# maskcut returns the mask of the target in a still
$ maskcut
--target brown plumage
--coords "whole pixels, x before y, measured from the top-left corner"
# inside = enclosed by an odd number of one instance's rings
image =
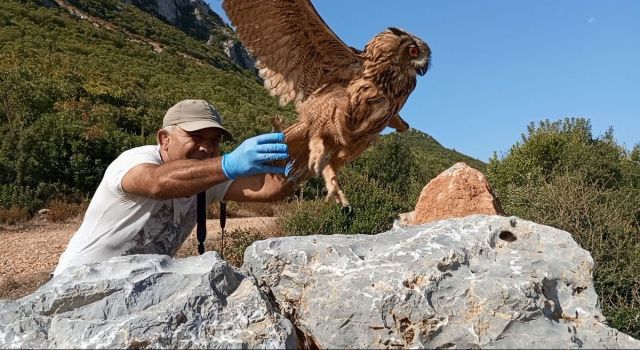
[[[348,47],[331,31],[308,0],[224,0],[223,7],[241,39],[257,59],[256,65],[267,89],[275,96],[279,96],[281,106],[293,102],[299,116],[297,122],[284,130],[293,165],[290,177],[300,180],[322,173],[328,193],[327,199],[333,198],[344,207],[350,207],[337,179],[337,171],[345,164],[355,159],[370,146],[387,125],[404,132],[410,126],[398,115],[400,110],[415,87],[417,74],[424,75],[428,69],[431,53],[425,42],[411,34],[397,28],[390,28],[375,36],[361,51]]]

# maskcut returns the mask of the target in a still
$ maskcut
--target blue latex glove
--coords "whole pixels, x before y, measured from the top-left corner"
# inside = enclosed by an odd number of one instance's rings
[[[284,141],[285,137],[284,133],[270,133],[253,137],[246,140],[230,153],[222,155],[222,169],[227,178],[232,179],[242,176],[267,173],[285,173],[285,167],[280,167],[269,164],[269,162],[279,160],[284,160],[288,158],[288,148]]]

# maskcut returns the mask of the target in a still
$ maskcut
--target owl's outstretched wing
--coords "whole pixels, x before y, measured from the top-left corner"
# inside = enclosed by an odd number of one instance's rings
[[[307,98],[317,89],[328,83],[343,80],[350,80],[353,75],[361,69],[362,63],[359,52],[343,43],[321,18],[309,0],[224,0],[223,7],[236,30],[240,39],[249,49],[257,59],[256,65],[267,89],[274,95],[279,96],[281,106],[293,101],[297,104]]]

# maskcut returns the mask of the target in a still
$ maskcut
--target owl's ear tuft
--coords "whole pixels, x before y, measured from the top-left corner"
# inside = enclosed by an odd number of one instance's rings
[[[387,30],[398,36],[406,35],[408,34],[404,31],[400,29],[393,27],[388,27]]]

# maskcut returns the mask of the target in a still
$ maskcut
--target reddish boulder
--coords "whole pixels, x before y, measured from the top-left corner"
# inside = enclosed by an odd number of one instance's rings
[[[445,219],[463,217],[474,214],[500,215],[504,214],[485,177],[481,172],[460,161],[430,181],[422,190],[415,208],[412,224],[420,224]]]

